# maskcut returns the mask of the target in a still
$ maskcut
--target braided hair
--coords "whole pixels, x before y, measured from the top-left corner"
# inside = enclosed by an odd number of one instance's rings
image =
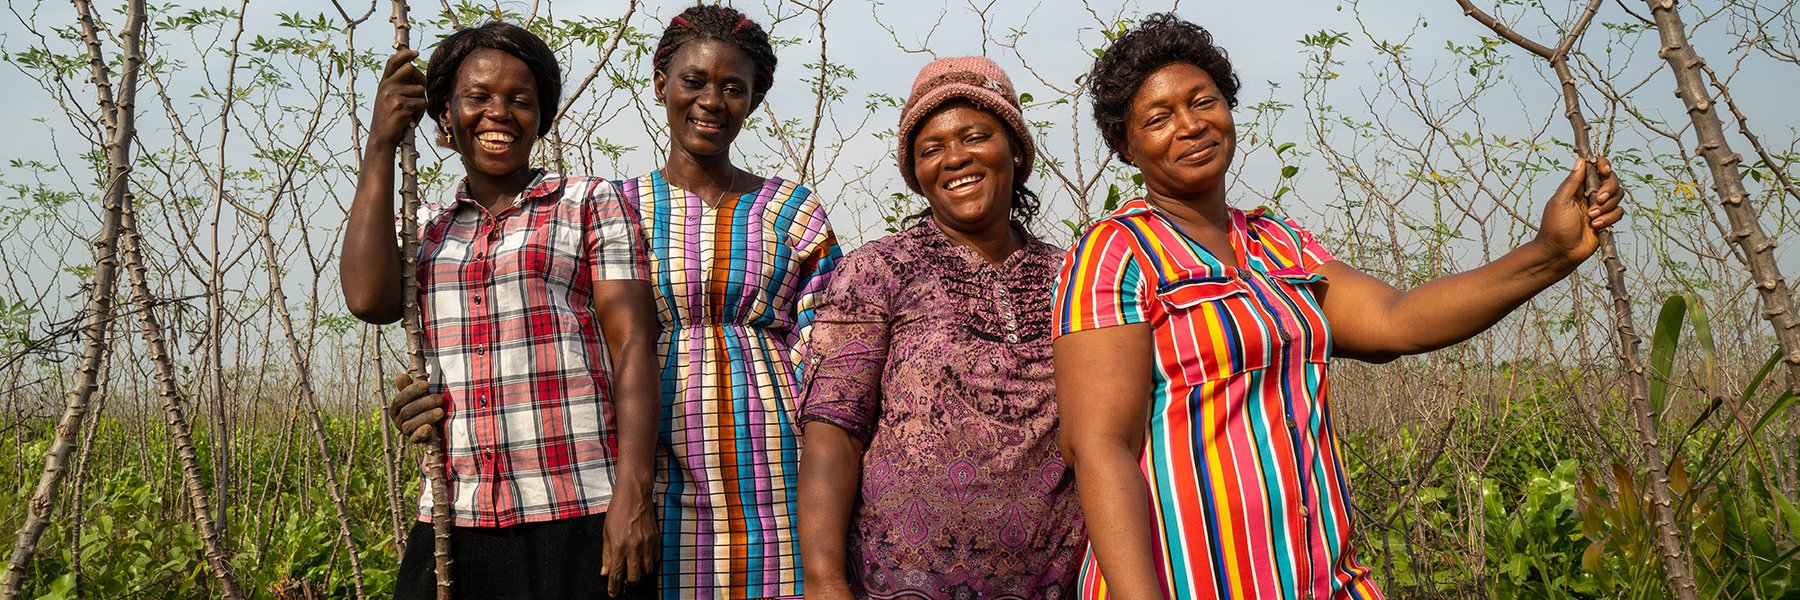
[[[777,60],[769,35],[761,26],[744,14],[732,8],[722,6],[701,4],[690,7],[671,20],[659,41],[653,57],[653,67],[658,72],[665,72],[675,52],[682,46],[690,42],[702,40],[715,40],[735,47],[755,63],[755,77],[752,83],[752,93],[759,96],[765,94],[772,86]]]

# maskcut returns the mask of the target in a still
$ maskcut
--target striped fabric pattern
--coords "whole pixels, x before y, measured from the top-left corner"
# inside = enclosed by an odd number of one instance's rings
[[[1225,265],[1140,198],[1129,202],[1091,228],[1064,259],[1055,306],[1058,335],[1134,323],[1150,323],[1154,338],[1153,390],[1142,467],[1149,490],[1165,594],[1178,599],[1247,598],[1382,598],[1367,569],[1356,562],[1351,546],[1351,500],[1340,462],[1328,397],[1326,372],[1331,348],[1330,329],[1308,284],[1321,280],[1313,269],[1334,259],[1303,229],[1262,209],[1248,213],[1233,209],[1230,236],[1240,264]],[[1106,585],[1090,550],[1079,579],[1079,598],[1107,599]]]
[[[840,253],[819,201],[808,187],[770,177],[759,190],[708,208],[699,197],[672,185],[657,172],[619,184],[628,202],[637,207],[650,253],[650,266],[662,328],[659,351],[662,358],[661,499],[662,557],[659,574],[661,594],[669,599],[758,598],[799,595],[802,577],[796,529],[799,448],[796,433],[799,356],[820,297]]]

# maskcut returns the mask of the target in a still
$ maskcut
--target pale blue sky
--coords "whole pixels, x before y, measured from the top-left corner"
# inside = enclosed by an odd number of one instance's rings
[[[1041,100],[1055,95],[1025,71],[1022,60],[979,35],[982,7],[995,34],[1022,27],[1020,53],[1048,81],[1064,86],[1092,64],[1089,49],[1103,43],[1097,24],[1168,8],[1168,2],[1095,2],[996,0],[989,4],[967,0],[892,0],[880,5],[842,0],[832,5],[827,20],[830,57],[856,71],[847,99],[834,114],[845,121],[861,117],[864,97],[877,92],[903,97],[915,72],[931,57],[903,51],[878,23],[886,23],[908,47],[927,45],[939,56],[988,53],[1011,72],[1018,89]],[[1404,37],[1423,73],[1446,78],[1451,64],[1446,43],[1474,44],[1489,31],[1464,16],[1452,0],[1367,2],[1358,6],[1334,0],[1188,1],[1178,3],[1178,13],[1207,27],[1230,53],[1244,85],[1239,97],[1247,104],[1269,98],[1300,104],[1300,72],[1308,60],[1300,38],[1322,30],[1350,32],[1351,44],[1335,56],[1344,63],[1330,97],[1349,113],[1360,109],[1364,99],[1376,94],[1376,72],[1385,68],[1365,37],[1396,41]],[[873,115],[862,135],[846,141],[838,171],[813,181],[833,211],[833,221],[848,243],[864,241],[882,234],[876,206],[885,193],[904,189],[892,168],[890,142],[872,134],[891,127],[898,113],[884,108]],[[3,160],[47,159],[52,129],[68,158],[81,149],[54,101],[13,67],[0,67],[0,89],[10,90],[0,113],[0,127],[14,140],[0,149],[0,174],[19,176]],[[1512,58],[1508,88],[1480,108],[1488,132],[1525,137],[1541,130],[1560,140],[1568,137],[1552,85],[1537,62],[1519,50],[1504,46],[1499,52]],[[1791,148],[1800,116],[1789,107],[1800,85],[1794,66],[1753,58],[1734,82],[1738,99],[1772,146]],[[1643,77],[1639,105],[1648,113],[1678,124],[1686,119],[1650,43],[1615,58],[1632,77]],[[812,106],[804,65],[817,59],[817,45],[804,43],[785,49],[769,105],[781,117],[805,116]],[[0,35],[8,52],[16,52],[34,42],[20,19],[39,24],[73,24],[73,11],[65,1],[8,0],[14,15],[0,15]],[[1066,157],[1075,138],[1082,139],[1084,159],[1093,159],[1097,140],[1085,110],[1074,116],[1065,106],[1030,109],[1027,118],[1054,123],[1043,144]],[[328,1],[250,1],[247,37],[275,31],[276,12],[336,15]],[[1333,177],[1316,164],[1300,173],[1293,213],[1322,213],[1339,189]],[[650,136],[637,122],[625,122],[617,134],[619,141],[636,147],[609,176],[632,176],[655,167],[661,159]],[[804,16],[773,24],[769,6],[789,15],[797,10],[791,2],[746,0],[733,3],[768,24],[777,35],[812,39],[811,21]],[[552,4],[557,18],[585,13],[612,16],[624,11],[620,0],[562,0]],[[688,3],[647,1],[632,23],[653,31]],[[391,35],[386,1],[357,33],[364,46],[383,45]],[[1732,40],[1714,23],[1696,43],[1701,53],[1726,63]],[[1275,137],[1305,143],[1306,116],[1296,109],[1274,125]],[[40,252],[84,251],[68,233],[28,237]],[[159,116],[142,120],[144,139],[155,145],[170,136],[168,123]],[[1527,14],[1520,29],[1541,40],[1554,37],[1543,14]],[[1275,165],[1246,160],[1246,179],[1259,186],[1274,178]],[[1396,128],[1419,129],[1420,123],[1398,112],[1360,116]],[[861,165],[877,174],[857,187],[847,186],[839,174]],[[1072,199],[1052,197],[1048,215],[1055,220],[1073,215]],[[1597,26],[1584,49],[1595,54],[1605,50],[1605,30]],[[1607,4],[1600,21],[1629,21],[1617,4]],[[566,65],[570,87],[586,72],[586,65]],[[175,89],[193,89],[192,71],[169,82]],[[1566,19],[1571,3],[1550,1],[1555,19]],[[740,139],[740,154],[757,153],[757,139]],[[437,2],[413,1],[415,15],[437,9]],[[237,6],[236,2],[209,0],[180,6]],[[502,6],[524,12],[530,2],[506,0]],[[103,0],[101,7],[111,15],[120,2]],[[344,2],[356,14],[372,4]],[[144,110],[161,113],[146,93]],[[25,242],[17,234],[2,243],[9,246]],[[1623,137],[1618,144],[1648,143]]]

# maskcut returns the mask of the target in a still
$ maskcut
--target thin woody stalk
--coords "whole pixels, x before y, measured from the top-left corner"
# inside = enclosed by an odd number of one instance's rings
[[[122,202],[120,249],[130,281],[133,301],[139,306],[138,314],[143,336],[149,351],[165,417],[181,468],[181,481],[191,506],[192,516],[202,542],[204,557],[220,586],[222,595],[229,600],[244,598],[238,589],[211,513],[206,492],[202,483],[198,457],[193,443],[190,423],[186,415],[172,359],[167,347],[162,327],[150,307],[153,301],[147,278],[135,221],[131,195],[127,194]],[[121,124],[129,120],[128,105],[121,104]]]
[[[1625,269],[1610,228],[1597,232],[1618,341],[1614,351],[1623,369],[1627,393],[1649,481],[1650,502],[1653,538],[1667,589],[1679,600],[1694,600],[1697,596],[1696,585],[1690,573],[1681,531],[1675,520],[1672,505],[1673,493],[1648,397],[1648,384],[1639,350],[1641,342],[1633,322],[1630,296],[1624,280]],[[1584,162],[1594,157],[1590,135],[1591,127],[1582,113],[1574,76],[1568,64],[1569,53],[1591,22],[1604,0],[1590,0],[1573,25],[1553,49],[1526,38],[1474,6],[1470,0],[1457,0],[1466,15],[1488,27],[1501,37],[1547,61],[1558,78],[1567,119],[1573,131],[1575,151]],[[1584,186],[1590,202],[1599,185],[1599,173],[1589,161]]]
[[[95,267],[82,335],[84,346],[76,377],[66,396],[65,409],[46,454],[44,469],[28,503],[25,521],[20,527],[4,573],[0,578],[0,599],[11,600],[19,598],[26,566],[32,559],[56,505],[59,489],[98,383],[98,376],[108,355],[107,333],[114,313],[112,300],[117,284],[117,254],[124,196],[130,171],[134,121],[129,114],[120,115],[100,45],[100,35],[86,0],[74,0],[88,57],[90,79],[95,85],[106,132],[107,186],[102,195],[104,209],[99,234],[92,243]],[[120,82],[127,114],[134,101],[139,73],[142,64],[141,35],[146,19],[143,0],[135,0],[129,4],[123,36],[126,59]]]
[[[422,381],[427,377],[417,275],[419,245],[416,216],[420,206],[418,186],[417,152],[413,132],[407,131],[398,147],[401,176],[397,191],[401,198],[400,232],[403,286],[403,317],[401,321],[407,342],[407,370],[413,381]],[[451,600],[453,587],[450,530],[453,519],[446,468],[446,453],[441,433],[434,428],[431,438],[424,444],[426,448],[425,470],[431,495],[435,569],[438,600]],[[394,49],[398,51],[409,48],[410,26],[407,0],[392,0],[393,14],[391,20],[395,29]]]
[[[1773,253],[1776,242],[1761,227],[1759,209],[1748,202],[1749,195],[1738,168],[1743,158],[1731,149],[1713,99],[1708,93],[1702,70],[1706,64],[1691,45],[1674,0],[1647,0],[1661,39],[1660,56],[1664,59],[1676,81],[1676,96],[1682,100],[1693,125],[1699,152],[1708,166],[1723,209],[1731,226],[1727,241],[1739,247],[1763,307],[1763,315],[1773,328],[1784,359],[1789,390],[1800,390],[1800,313],[1796,312],[1792,288],[1785,280]]]

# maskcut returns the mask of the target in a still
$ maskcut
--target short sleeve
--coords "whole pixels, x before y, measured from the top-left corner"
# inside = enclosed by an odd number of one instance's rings
[[[796,253],[797,263],[794,268],[796,293],[792,310],[793,323],[786,334],[797,369],[802,363],[822,293],[827,289],[842,255],[822,204],[809,188],[797,186],[796,194],[805,193],[805,197],[785,229]]]
[[[1122,225],[1107,220],[1096,225],[1065,255],[1056,288],[1054,307],[1057,336],[1075,332],[1145,322],[1148,318],[1148,304],[1153,297],[1146,288],[1137,257],[1139,251],[1136,240]]]
[[[593,282],[612,280],[650,280],[647,254],[637,211],[629,205],[613,183],[601,178],[584,178],[579,186],[571,186],[569,192],[583,194],[580,202],[585,228],[583,233],[584,255]]]
[[[1320,244],[1309,230],[1286,218],[1279,218],[1280,222],[1293,233],[1297,243],[1301,266],[1310,272],[1315,270],[1319,266],[1336,260],[1334,256]]]
[[[866,247],[860,252],[854,252],[840,262],[829,284],[820,296],[805,352],[805,387],[799,410],[798,423],[821,422],[839,427],[866,444],[874,434],[880,413],[882,376],[887,360],[890,329],[890,299],[897,286],[893,269],[876,248]]]

